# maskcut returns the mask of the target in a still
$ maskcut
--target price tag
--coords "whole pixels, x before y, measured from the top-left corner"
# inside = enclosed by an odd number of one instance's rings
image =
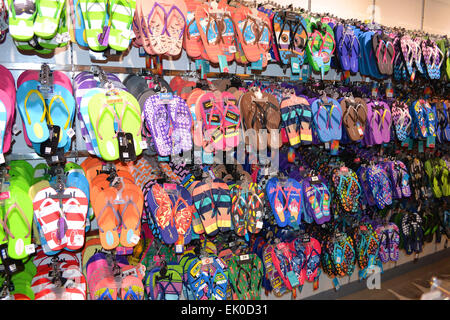
[[[145,140],[141,140],[139,144],[141,149],[143,149],[143,150],[148,148],[148,145],[146,141]]]
[[[25,246],[25,251],[27,255],[31,255],[31,254],[35,253],[35,246],[34,244],[30,244]]]
[[[239,257],[240,261],[244,261],[249,260],[249,255],[247,254],[245,255],[240,255]]]
[[[2,153],[0,153],[0,164],[6,163],[5,162],[4,154]]]
[[[209,265],[213,263],[213,259],[211,258],[202,258],[202,265]]]
[[[262,229],[263,225],[263,222],[262,221],[258,221],[256,224],[256,228],[258,229]]]
[[[182,249],[184,249],[183,245],[176,245],[175,248],[176,253],[183,253],[184,250]]]
[[[138,235],[134,234],[133,235],[130,240],[131,243],[136,244],[139,242],[140,238]]]
[[[229,53],[232,53],[230,54],[235,53],[238,52],[236,50],[236,46],[229,46],[229,50],[228,48]]]
[[[312,182],[318,182],[319,180],[320,179],[316,176],[312,176],[311,179]]]
[[[14,124],[12,130],[13,135],[17,136],[17,135],[21,133],[21,131],[18,127],[17,124]]]
[[[66,133],[67,133],[67,134],[70,140],[75,134],[75,131],[71,128],[69,128]]]

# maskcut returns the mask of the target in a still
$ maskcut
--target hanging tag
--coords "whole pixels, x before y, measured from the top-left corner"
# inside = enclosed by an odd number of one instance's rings
[[[110,30],[110,26],[105,26],[103,27],[103,31],[102,33],[98,35],[98,41],[101,46],[108,46],[108,42]]]
[[[201,60],[201,78],[203,79],[207,79],[207,75],[210,71],[210,66],[209,61],[205,60]]]
[[[170,162],[170,157],[168,156],[164,157],[158,156],[158,162]]]
[[[2,153],[0,153],[0,164],[6,163],[5,162],[4,154]]]
[[[162,104],[169,104],[173,99],[173,94],[170,92],[166,92],[162,93],[159,93],[159,98]]]
[[[35,253],[35,246],[34,244],[30,244],[25,246],[25,250],[26,254],[30,255],[34,253]]]
[[[293,227],[294,230],[299,230],[299,226],[297,222],[297,221],[294,216],[290,216],[290,226]]]
[[[254,70],[261,70],[263,69],[262,64],[263,66],[263,56],[261,53],[260,58],[258,61],[254,62],[251,63],[251,69]]]
[[[134,244],[138,244],[138,243],[140,239],[140,237],[138,235],[134,234],[131,236],[130,243]]]
[[[431,148],[435,148],[435,143],[436,137],[434,136],[427,136],[426,145],[426,147]]]
[[[290,61],[291,63],[291,73],[294,74],[300,74],[301,71],[300,66],[300,62],[298,57],[291,57]]]
[[[71,128],[69,128],[66,132],[70,140],[75,134],[75,131]]]
[[[12,131],[13,135],[17,136],[18,135],[22,132],[21,131],[16,123],[13,125]]]
[[[196,70],[200,70],[202,67],[203,62],[202,61],[204,60],[200,59],[196,59],[198,60],[195,60],[195,64]]]
[[[419,140],[418,143],[418,151],[421,153],[425,152],[424,151],[424,142],[421,140]]]
[[[214,160],[214,156],[213,153],[209,153],[205,152],[205,150],[204,149],[202,155],[203,163],[208,164],[213,164]]]
[[[414,140],[410,138],[408,146],[408,150],[412,150],[413,149],[414,141]]]
[[[297,287],[299,284],[298,278],[294,272],[295,271],[290,271],[286,274],[287,276],[289,281],[292,287],[293,288]]]
[[[330,147],[331,149],[331,150],[330,154],[333,155],[338,155],[339,147],[339,140],[333,140]]]
[[[340,289],[340,285],[338,279],[336,278],[334,278],[332,282],[333,282],[333,285],[336,291],[338,291]]]
[[[143,47],[139,47],[138,49],[138,53],[139,57],[146,57],[147,54],[144,48]]]
[[[136,155],[134,146],[134,142],[132,134],[130,133],[119,132],[117,136],[117,137],[119,144],[119,157],[122,162],[131,161],[135,161],[136,159]]]
[[[266,54],[266,58],[269,63],[272,59],[272,56],[270,52],[267,52]]]
[[[376,98],[378,95],[378,84],[375,82],[373,82],[372,87],[371,94],[373,98]]]
[[[388,82],[386,86],[386,97],[389,98],[393,98],[393,94],[394,92],[392,87],[392,83],[390,82]]]
[[[49,156],[54,154],[57,152],[59,140],[60,138],[60,130],[61,130],[59,126],[54,126],[50,125],[48,126],[49,130],[49,138],[41,144],[40,149],[40,153],[45,156]]]
[[[148,145],[146,141],[145,140],[141,140],[139,144],[141,149],[144,150],[148,148]]]
[[[219,62],[219,66],[221,74],[222,73],[228,73],[229,71],[229,69],[226,56],[222,55],[220,55],[218,56]]]

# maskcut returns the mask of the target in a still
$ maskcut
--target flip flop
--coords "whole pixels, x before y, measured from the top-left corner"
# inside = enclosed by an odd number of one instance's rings
[[[102,51],[106,49],[107,45],[99,42],[99,36],[105,32],[105,28],[108,24],[107,7],[107,0],[80,0],[80,4],[81,10],[85,24],[85,31],[86,39],[90,49],[94,51]]]
[[[65,10],[65,0],[40,0],[37,6],[37,12],[36,17],[34,23],[34,34],[39,37],[45,39],[50,39],[54,37],[57,31],[60,20],[63,10]]]
[[[2,218],[2,224],[8,240],[8,254],[12,259],[19,260],[26,258],[28,254],[25,249],[25,247],[31,244],[31,235],[32,227],[31,227],[33,216],[33,205],[26,191],[24,191],[17,187],[11,186],[9,190],[10,198],[5,200],[5,212]]]
[[[70,198],[63,200],[63,210],[67,227],[65,231],[65,235],[67,239],[66,248],[69,250],[77,250],[83,247],[84,243],[84,239],[86,219],[89,205],[88,203],[88,199],[83,191],[75,187],[69,187],[65,189],[64,194],[70,195]]]
[[[103,248],[107,250],[111,250],[117,247],[120,242],[118,229],[121,225],[121,218],[118,212],[118,205],[115,205],[114,202],[117,196],[117,190],[114,188],[109,188],[99,192],[96,197],[91,199],[91,205],[93,208],[96,220],[99,227],[100,240]]]
[[[30,142],[38,144],[44,142],[49,138],[49,132],[45,118],[47,112],[46,105],[43,95],[38,91],[39,81],[32,80],[24,83],[17,89],[17,103],[20,115],[25,126]]]
[[[286,210],[288,203],[288,198],[285,193],[283,189],[280,185],[278,178],[274,177],[267,182],[266,189],[266,193],[270,203],[276,221],[279,227],[284,227],[288,225],[290,221],[289,211]]]
[[[36,3],[34,0],[29,1],[25,3],[14,2],[13,0],[8,0],[8,12],[9,28],[9,32],[13,38],[18,41],[28,41],[32,39],[34,35],[34,23],[37,12]]]
[[[223,180],[219,179],[213,179],[211,191],[214,208],[217,224],[219,231],[224,232],[231,230],[231,198],[228,186]]]
[[[202,181],[196,184],[193,190],[192,194],[194,203],[203,225],[206,234],[211,236],[217,234],[219,230],[214,205],[212,191],[212,184],[207,183]]]
[[[182,48],[183,41],[183,37],[185,32],[187,11],[187,7],[184,1],[173,1],[172,5],[168,11],[166,17],[166,25],[168,36],[169,46],[167,54],[171,56],[179,56]]]
[[[156,55],[162,55],[167,53],[170,49],[170,43],[168,34],[167,17],[167,11],[172,6],[172,2],[165,0],[160,0],[156,1],[150,0],[152,1],[143,1],[141,4],[142,16],[141,28],[144,32],[144,47],[146,51]]]
[[[61,86],[54,84],[54,93],[52,97],[47,100],[49,100],[47,112],[49,124],[61,127],[60,128],[60,139],[58,143],[58,148],[64,148],[67,144],[71,145],[71,141],[68,136],[67,130],[72,127],[73,122],[75,113],[75,100],[72,94],[68,90]]]
[[[115,160],[119,158],[119,146],[115,129],[115,119],[119,124],[120,122],[115,111],[107,102],[108,99],[104,93],[98,93],[89,100],[88,109],[89,117],[92,124],[98,145],[99,152],[103,159],[107,161]]]
[[[125,247],[134,247],[138,243],[140,236],[141,217],[143,208],[143,203],[144,201],[143,194],[140,188],[134,184],[125,183],[121,196],[125,203],[119,206],[119,211],[121,215],[122,227],[120,235],[120,244]]]
[[[128,49],[130,43],[130,39],[133,19],[135,13],[136,5],[136,0],[111,0],[108,7],[109,11],[109,18],[110,28],[108,38],[108,45],[113,49],[119,51],[124,51]]]
[[[167,192],[162,186],[158,184],[154,184],[149,191],[147,195],[146,201],[150,208],[155,222],[159,228],[162,239],[166,244],[174,244],[178,239],[178,235],[176,227],[174,222],[173,215],[172,203],[169,196]]]

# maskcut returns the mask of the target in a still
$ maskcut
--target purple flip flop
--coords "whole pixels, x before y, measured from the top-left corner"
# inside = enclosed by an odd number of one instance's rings
[[[172,140],[170,129],[170,114],[165,105],[161,101],[158,94],[148,97],[145,103],[144,111],[146,123],[149,129],[157,151],[160,156],[168,156],[172,154],[172,149],[173,145]]]

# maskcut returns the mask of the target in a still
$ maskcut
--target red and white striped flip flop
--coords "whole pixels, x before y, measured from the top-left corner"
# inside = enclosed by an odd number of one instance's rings
[[[86,218],[88,210],[88,201],[87,197],[81,189],[73,187],[65,188],[64,194],[70,194],[72,198],[64,199],[63,202],[63,211],[67,225],[67,229],[65,233],[67,241],[66,245],[67,249],[72,250],[78,250],[83,246],[85,237],[85,228]]]

